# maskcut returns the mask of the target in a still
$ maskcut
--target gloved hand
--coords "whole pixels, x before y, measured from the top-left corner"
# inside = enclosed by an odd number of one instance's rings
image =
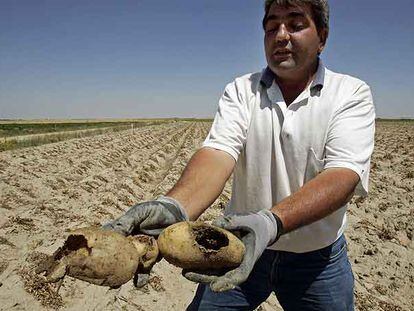
[[[150,235],[159,235],[163,229],[175,223],[189,220],[188,216],[180,203],[172,198],[164,196],[160,196],[156,200],[140,203],[133,206],[122,216],[102,226],[102,229],[107,230],[113,230],[124,235],[129,235],[133,232],[139,232]]]
[[[238,230],[245,234],[241,239],[246,247],[246,251],[244,257],[240,266],[220,276],[211,275],[210,271],[206,274],[200,274],[195,272],[183,270],[183,276],[192,281],[200,283],[210,283],[210,288],[215,292],[221,292],[232,289],[236,286],[244,282],[248,277],[256,262],[268,245],[272,244],[279,237],[278,230],[282,230],[281,226],[281,222],[276,220],[275,216],[268,210],[263,210],[258,212],[245,215],[229,215],[218,218],[213,224],[231,231]]]

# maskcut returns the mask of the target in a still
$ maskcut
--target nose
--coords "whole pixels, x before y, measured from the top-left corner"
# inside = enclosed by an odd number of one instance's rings
[[[289,41],[290,37],[290,34],[284,23],[281,23],[279,27],[275,37],[275,40],[278,42],[282,42]]]

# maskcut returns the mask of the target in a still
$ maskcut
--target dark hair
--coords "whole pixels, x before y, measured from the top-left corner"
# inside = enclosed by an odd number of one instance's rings
[[[312,12],[312,16],[318,31],[319,32],[324,29],[329,30],[329,6],[327,0],[265,0],[265,13],[262,24],[264,29],[267,21],[267,16],[271,6],[275,3],[280,6],[300,6],[310,4]]]

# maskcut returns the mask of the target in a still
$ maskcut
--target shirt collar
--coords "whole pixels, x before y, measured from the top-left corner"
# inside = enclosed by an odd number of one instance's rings
[[[268,66],[262,71],[262,73],[260,82],[266,89],[270,88],[273,83],[275,76],[275,75]]]
[[[325,67],[321,59],[319,59],[317,72],[316,73],[310,87],[311,92],[315,87],[318,87],[318,90],[322,89],[324,85],[325,75]]]
[[[314,78],[310,86],[311,91],[317,87],[317,91],[318,90],[322,89],[324,85],[325,73],[325,68],[323,64],[321,59],[319,59],[318,64],[318,68]],[[276,76],[274,72],[267,66],[262,72],[260,83],[267,89],[271,87]]]

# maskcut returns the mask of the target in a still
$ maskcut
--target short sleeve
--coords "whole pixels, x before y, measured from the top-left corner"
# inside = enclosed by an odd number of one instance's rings
[[[209,147],[221,150],[228,153],[237,161],[239,155],[244,146],[246,140],[248,124],[248,117],[247,108],[242,95],[234,82],[227,85],[223,94],[219,101],[218,109],[216,114],[210,131],[202,146],[203,147]]]
[[[369,86],[364,83],[357,88],[349,99],[344,102],[334,114],[329,125],[327,136],[326,149],[325,168],[341,167],[351,169],[359,175],[360,181],[356,188],[356,195],[366,196],[368,192],[368,185],[371,155],[374,147],[375,121],[375,111],[371,92]]]

